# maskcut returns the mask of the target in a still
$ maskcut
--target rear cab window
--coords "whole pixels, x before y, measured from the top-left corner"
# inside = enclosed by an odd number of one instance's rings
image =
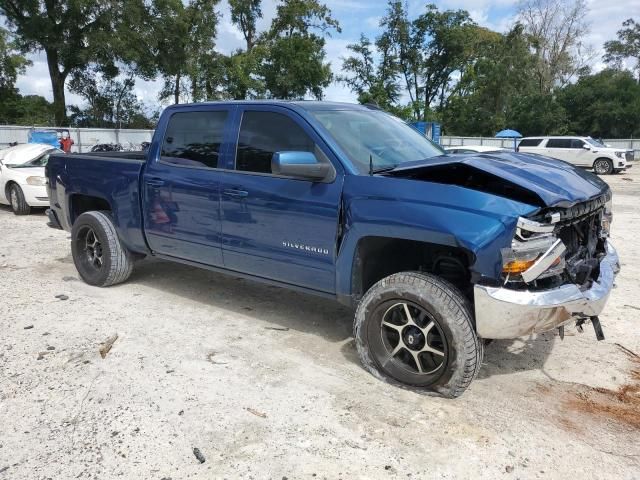
[[[202,168],[219,168],[220,149],[223,142],[225,125],[229,114],[227,110],[213,110],[209,111],[183,112],[174,113],[169,120],[162,145],[160,161],[171,165]]]

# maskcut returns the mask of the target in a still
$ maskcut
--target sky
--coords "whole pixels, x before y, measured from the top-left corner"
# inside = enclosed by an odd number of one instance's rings
[[[326,42],[327,58],[335,74],[340,74],[341,58],[349,56],[348,45],[356,42],[362,32],[372,40],[380,34],[379,22],[386,9],[387,0],[324,0],[325,4],[331,8],[333,15],[341,24],[342,34],[334,33]],[[604,67],[601,61],[603,42],[614,38],[623,21],[640,13],[640,0],[586,0],[588,7],[584,14],[590,26],[590,32],[585,41],[599,53],[594,60],[593,68],[597,71]],[[441,9],[466,9],[474,20],[480,25],[502,33],[508,30],[515,20],[518,0],[408,0],[410,18],[416,17],[427,3],[434,3]],[[18,79],[17,86],[22,94],[39,94],[52,101],[52,91],[44,53],[30,55],[33,65]],[[239,30],[231,24],[228,3],[223,0],[217,9],[223,14],[218,28],[217,45],[219,52],[228,53],[244,46],[244,40]],[[151,81],[138,80],[135,87],[135,94],[149,109],[156,110],[159,105],[157,97],[162,84],[161,80]],[[355,102],[357,98],[343,85],[335,83],[325,90],[325,100]],[[263,16],[258,25],[260,31],[266,29],[275,15],[277,0],[263,0]],[[82,98],[67,91],[67,104],[82,104]]]

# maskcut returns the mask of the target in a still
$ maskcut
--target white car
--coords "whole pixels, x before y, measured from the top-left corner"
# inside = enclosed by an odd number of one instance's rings
[[[630,163],[633,159],[633,151],[608,147],[590,137],[576,137],[564,136],[562,137],[528,137],[521,140],[516,151],[527,153],[533,153],[559,159],[580,167],[593,169],[595,173],[600,175],[616,173],[631,167]]]
[[[32,207],[45,207],[49,205],[44,168],[51,153],[64,153],[51,145],[39,144],[20,144],[0,151],[0,204],[11,205],[13,212],[17,215],[25,215],[30,213]]]
[[[444,150],[448,153],[454,154],[479,153],[503,153],[509,151],[509,150],[500,147],[481,145],[462,145],[458,146],[452,146],[444,147]]]

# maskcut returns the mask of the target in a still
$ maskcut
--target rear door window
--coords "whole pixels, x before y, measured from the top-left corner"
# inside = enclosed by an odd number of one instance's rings
[[[189,112],[179,112],[172,115],[169,121],[162,146],[161,155],[161,162],[182,166],[206,168],[218,168],[218,163],[228,111],[224,110],[215,111]]]
[[[536,147],[541,143],[542,139],[524,139],[520,141],[519,146],[520,147]]]
[[[572,140],[570,139],[549,139],[547,143],[547,148],[572,148]]]

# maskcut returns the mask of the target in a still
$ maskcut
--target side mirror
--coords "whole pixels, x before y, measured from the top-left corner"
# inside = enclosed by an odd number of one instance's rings
[[[584,143],[583,148],[587,150],[591,150],[591,146],[587,144],[585,144]]]
[[[303,179],[315,181],[320,181],[325,179],[330,172],[331,166],[326,163],[320,163],[314,154],[310,152],[297,151],[274,152],[271,163],[271,168],[273,174]]]

